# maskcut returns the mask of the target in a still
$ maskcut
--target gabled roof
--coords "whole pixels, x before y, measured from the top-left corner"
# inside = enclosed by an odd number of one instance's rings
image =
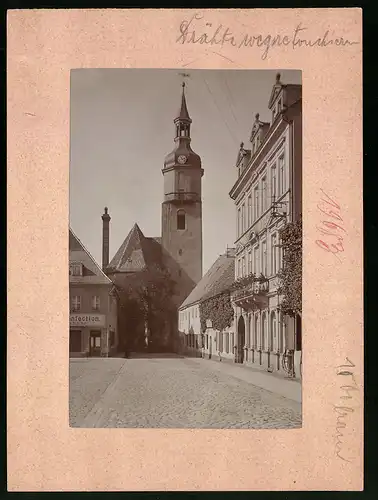
[[[235,278],[234,274],[235,272],[235,256],[228,254],[221,254],[209,270],[185,300],[180,307],[180,309],[185,308],[200,301],[217,295],[229,289]]]
[[[107,272],[138,272],[143,270],[153,263],[159,262],[161,257],[161,246],[157,238],[146,238],[137,224],[135,224],[131,230],[107,267]]]
[[[246,149],[244,149],[244,143],[242,142],[239,149],[236,162],[236,167],[238,167],[243,159],[247,156],[250,155],[251,151]]]
[[[261,128],[266,127],[270,125],[269,122],[264,122],[259,119],[259,113],[256,113],[255,117],[255,121],[253,125],[250,137],[250,139],[251,143],[253,139],[257,133]]]
[[[272,89],[271,94],[268,105],[269,109],[270,109],[274,102],[278,94],[285,85],[284,86],[280,80],[280,73],[277,73],[276,78],[276,82]]]
[[[111,284],[112,282],[104,273],[100,267],[83,244],[75,234],[71,228],[69,228],[69,263],[79,263],[83,265],[83,276],[69,276],[69,280],[70,284]]]

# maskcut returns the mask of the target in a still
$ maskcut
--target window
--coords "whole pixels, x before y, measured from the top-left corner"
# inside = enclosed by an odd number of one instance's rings
[[[240,278],[241,276],[241,270],[242,272],[241,265],[241,259],[238,259],[237,277]]]
[[[258,255],[259,249],[257,245],[254,249],[253,262],[253,271],[255,275],[258,275],[259,273],[259,257]]]
[[[254,318],[254,324],[253,341],[254,347],[257,348],[258,346],[258,325],[259,327],[258,315],[256,314]]]
[[[242,259],[242,275],[243,277],[246,276],[246,267],[245,256],[243,256]]]
[[[244,202],[242,206],[241,219],[242,217],[241,224],[241,234],[243,234],[245,230],[245,223],[246,225],[245,216],[245,206]]]
[[[267,276],[267,244],[266,240],[262,242],[262,261],[261,272],[265,275],[263,276]]]
[[[248,274],[252,273],[252,252],[253,251],[249,250],[248,255],[248,271],[247,269]]]
[[[186,228],[186,220],[185,213],[183,210],[179,210],[177,213],[177,229],[180,230],[185,230]]]
[[[286,190],[286,186],[285,167],[284,157],[282,154],[279,159],[279,174],[280,190],[280,194],[284,194]]]
[[[77,295],[76,295],[71,298],[71,311],[74,312],[79,312],[81,308],[81,296]]]
[[[282,108],[281,101],[280,99],[277,104],[277,113],[279,114],[281,111],[281,106]]]
[[[100,297],[98,296],[92,296],[92,310],[95,311],[99,311],[100,309]]]
[[[277,320],[275,311],[274,310],[271,314],[271,322],[269,340],[269,349],[271,350],[278,351],[279,347],[278,345],[277,326]]]
[[[259,207],[259,197],[258,186],[256,186],[254,190],[254,219],[256,220],[259,216],[260,212]]]
[[[277,193],[277,177],[276,166],[274,163],[271,168],[271,194],[274,200]]]
[[[225,349],[226,353],[229,353],[229,334],[227,331],[225,334]]]
[[[277,236],[275,233],[271,238],[271,273],[273,276],[276,275],[277,271]]]
[[[82,270],[83,267],[81,263],[71,263],[69,267],[69,274],[72,276],[81,276],[83,275]]]
[[[237,213],[237,236],[238,238],[241,234],[241,209],[239,206]]]
[[[266,350],[267,346],[267,337],[266,339],[267,333],[267,317],[265,311],[262,315],[261,330],[261,350],[264,351]]]
[[[251,227],[250,226],[252,223],[252,196],[250,193],[248,196],[248,208],[247,223],[247,227]]]
[[[266,193],[266,177],[263,177],[262,180],[262,211],[263,213],[266,209],[266,204],[267,200]]]

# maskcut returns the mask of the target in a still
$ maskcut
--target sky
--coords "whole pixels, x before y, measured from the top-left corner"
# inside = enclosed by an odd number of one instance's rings
[[[271,114],[267,107],[277,71],[281,73],[282,83],[301,83],[301,72],[293,70],[250,70],[74,69],[71,73],[70,118],[70,226],[99,264],[102,260],[102,214],[106,205],[111,216],[110,231],[110,260],[116,252],[136,221],[145,236],[161,236],[161,204],[163,200],[163,179],[162,170],[165,156],[174,149],[174,119],[178,113],[181,101],[182,82],[185,78],[188,111],[192,119],[191,133],[193,150],[201,156],[204,175],[202,179],[203,225],[203,271],[206,272],[227,247],[233,247],[236,236],[236,223],[235,206],[228,193],[237,179],[236,160],[241,141],[248,148],[250,134],[256,113],[260,113],[260,120],[270,121]]]

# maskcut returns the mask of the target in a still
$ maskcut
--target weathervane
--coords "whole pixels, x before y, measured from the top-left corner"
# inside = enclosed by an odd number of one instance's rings
[[[185,78],[190,78],[190,74],[182,72],[180,74],[179,72],[179,77],[180,75],[183,79],[182,86],[185,87]]]

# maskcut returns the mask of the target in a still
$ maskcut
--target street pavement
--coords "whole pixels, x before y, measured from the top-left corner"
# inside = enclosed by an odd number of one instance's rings
[[[71,358],[70,363],[70,427],[146,428],[301,428],[301,403],[253,384],[254,377],[252,369],[247,376],[240,377],[236,368],[233,372],[233,366],[201,359],[178,357],[160,357],[123,359],[119,358]]]

